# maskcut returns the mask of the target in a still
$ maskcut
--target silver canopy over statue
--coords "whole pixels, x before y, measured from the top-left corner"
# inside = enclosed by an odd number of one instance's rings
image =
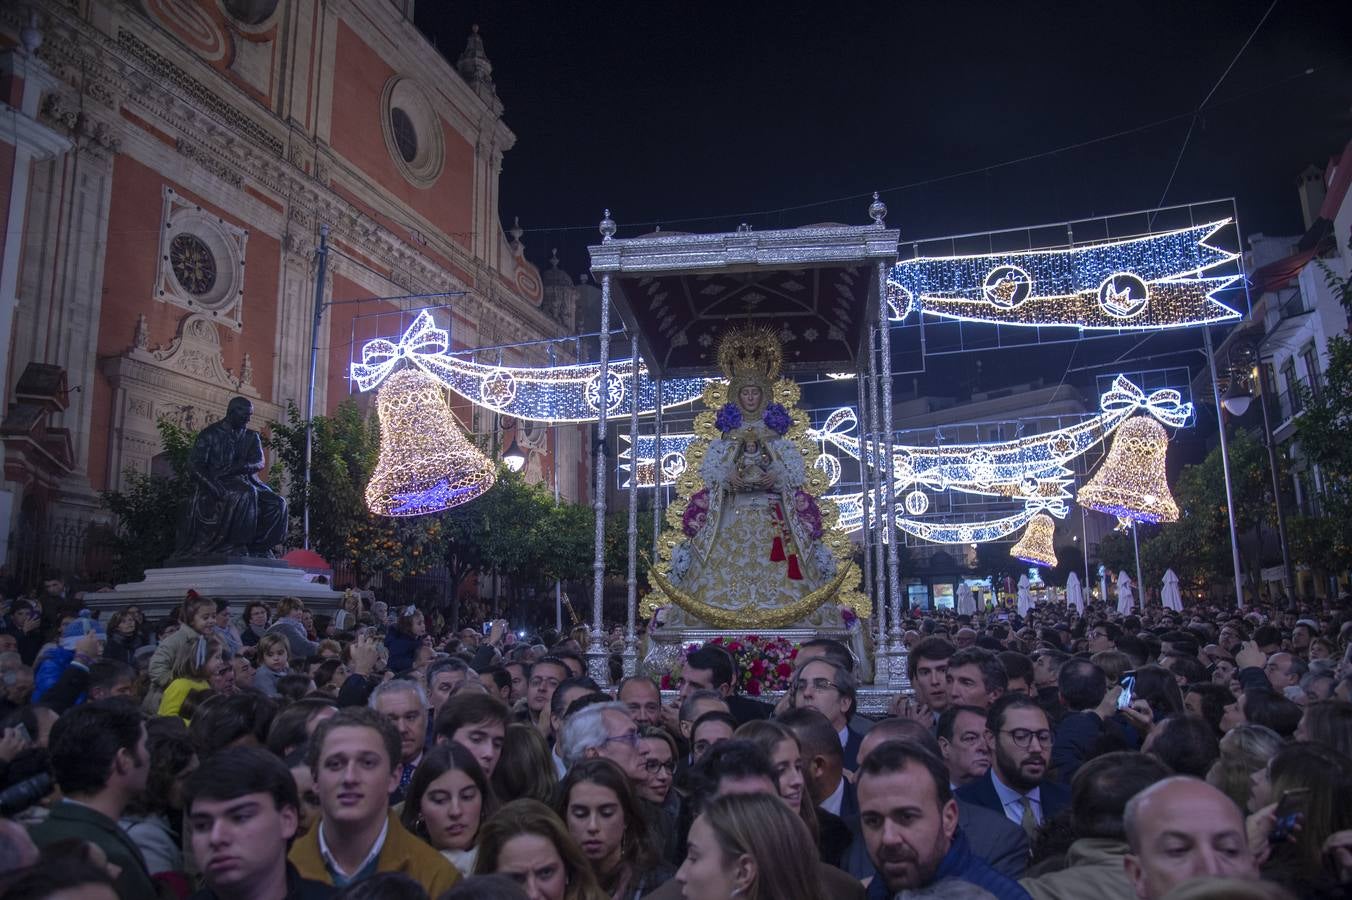
[[[703,395],[706,410],[695,418],[696,439],[686,451],[686,468],[678,483],[679,500],[667,510],[669,528],[663,535],[651,577],[655,587],[642,603],[648,615],[658,606],[673,603],[695,620],[722,628],[780,628],[811,621],[820,608],[831,603],[829,618],[839,620],[836,604],[848,605],[865,617],[870,613],[868,600],[857,590],[861,574],[851,559],[851,542],[836,526],[838,515],[834,505],[821,498],[828,485],[825,474],[805,464],[813,449],[806,438],[808,418],[796,408],[800,388],[791,380],[780,378],[783,351],[775,334],[762,327],[739,327],[721,338],[716,359],[727,381],[710,383]]]
[[[265,466],[260,434],[247,428],[253,411],[252,402],[238,395],[229,402],[225,418],[207,426],[195,437],[188,468],[196,489],[186,508],[173,560],[179,562],[210,557],[249,557],[270,559],[285,535],[287,520],[287,502],[256,476]]]

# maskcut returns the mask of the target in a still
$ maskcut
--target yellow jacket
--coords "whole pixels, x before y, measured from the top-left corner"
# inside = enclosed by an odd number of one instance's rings
[[[169,685],[163,695],[157,712],[158,716],[180,716],[181,708],[188,695],[197,690],[209,689],[210,685],[207,681],[185,678],[176,678]]]
[[[460,878],[459,872],[444,856],[404,828],[395,814],[390,812],[387,836],[377,860],[376,872],[401,872],[422,885],[430,897],[436,897],[456,884]],[[320,825],[318,824],[293,844],[289,854],[290,861],[297,869],[301,877],[332,885],[333,881],[320,853],[318,839]]]

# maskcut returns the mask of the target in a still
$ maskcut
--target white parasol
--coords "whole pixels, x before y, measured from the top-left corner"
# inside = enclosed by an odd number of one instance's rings
[[[1067,578],[1066,587],[1066,598],[1068,603],[1076,608],[1081,617],[1084,613],[1084,600],[1083,589],[1079,579],[1076,573],[1072,571]]]
[[[958,586],[956,598],[956,610],[958,614],[963,615],[975,614],[976,610],[976,605],[973,593],[969,585],[965,581]]]
[[[1161,596],[1163,606],[1167,609],[1182,612],[1183,608],[1178,575],[1171,569],[1167,569],[1163,581],[1163,588]]]
[[[1132,613],[1135,604],[1130,579],[1125,570],[1119,572],[1117,581],[1118,591],[1118,600],[1117,609],[1120,614],[1127,615]]]
[[[1020,616],[1026,616],[1033,605],[1030,590],[1030,583],[1027,574],[1023,574],[1018,582],[1017,599],[1017,609]]]

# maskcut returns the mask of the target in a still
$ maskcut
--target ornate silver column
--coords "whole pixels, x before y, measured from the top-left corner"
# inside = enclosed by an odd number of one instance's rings
[[[637,601],[637,537],[638,515],[638,472],[637,459],[638,437],[638,401],[639,351],[637,337],[631,333],[630,344],[631,360],[630,435],[631,460],[628,505],[627,547],[628,557],[627,580],[627,624],[622,660],[624,677],[630,677],[636,673],[636,638],[635,633]]]
[[[662,461],[663,457],[662,446],[663,414],[663,381],[658,377],[655,381],[656,407],[654,425],[655,432],[654,443],[654,474],[653,515],[653,540],[651,564],[657,563],[660,543],[661,521],[664,495]]]
[[[601,686],[609,684],[608,652],[604,644],[603,621],[603,608],[605,565],[605,523],[607,478],[606,445],[610,384],[609,360],[610,324],[610,311],[612,275],[608,272],[602,274],[599,337],[599,357],[598,414],[593,455],[595,470],[594,490],[595,530],[593,605],[593,624],[587,653],[588,673]],[[608,208],[599,226],[603,242],[610,241],[617,230]]]
[[[875,683],[891,685],[892,679],[892,647],[888,639],[887,625],[889,601],[889,584],[886,567],[886,553],[882,537],[882,493],[884,489],[880,443],[878,437],[880,430],[878,357],[876,348],[877,326],[869,325],[868,332],[868,413],[867,441],[861,441],[864,457],[872,463],[869,467],[869,494],[865,495],[866,504],[872,502],[872,519],[875,533],[869,537],[876,542],[873,555],[875,600],[879,613],[881,638],[875,649]]]
[[[885,684],[885,677],[879,678],[881,667],[877,665],[876,653],[883,645],[886,635],[884,605],[878,602],[874,595],[873,550],[873,518],[870,508],[870,500],[872,493],[872,481],[868,462],[869,454],[866,442],[868,415],[866,400],[867,388],[865,377],[861,372],[857,378],[859,436],[861,477],[861,541],[863,553],[862,567],[864,592],[872,604],[871,624],[874,636],[875,661],[874,672],[874,684]]]
[[[889,308],[886,301],[887,265],[880,261],[877,265],[879,362],[882,378],[880,395],[882,435],[880,478],[883,484],[883,538],[885,542],[887,582],[891,598],[891,642],[892,684],[902,691],[910,691],[911,687],[907,673],[907,652],[902,640],[900,617],[902,605],[897,555],[894,501],[892,381]]]

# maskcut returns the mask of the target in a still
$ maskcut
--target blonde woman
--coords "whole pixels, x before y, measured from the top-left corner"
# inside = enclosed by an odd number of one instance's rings
[[[1220,741],[1220,756],[1207,773],[1206,781],[1223,792],[1233,800],[1240,809],[1247,809],[1252,787],[1251,779],[1255,772],[1266,767],[1268,762],[1283,747],[1283,741],[1278,734],[1265,726],[1246,724],[1231,729]]]

